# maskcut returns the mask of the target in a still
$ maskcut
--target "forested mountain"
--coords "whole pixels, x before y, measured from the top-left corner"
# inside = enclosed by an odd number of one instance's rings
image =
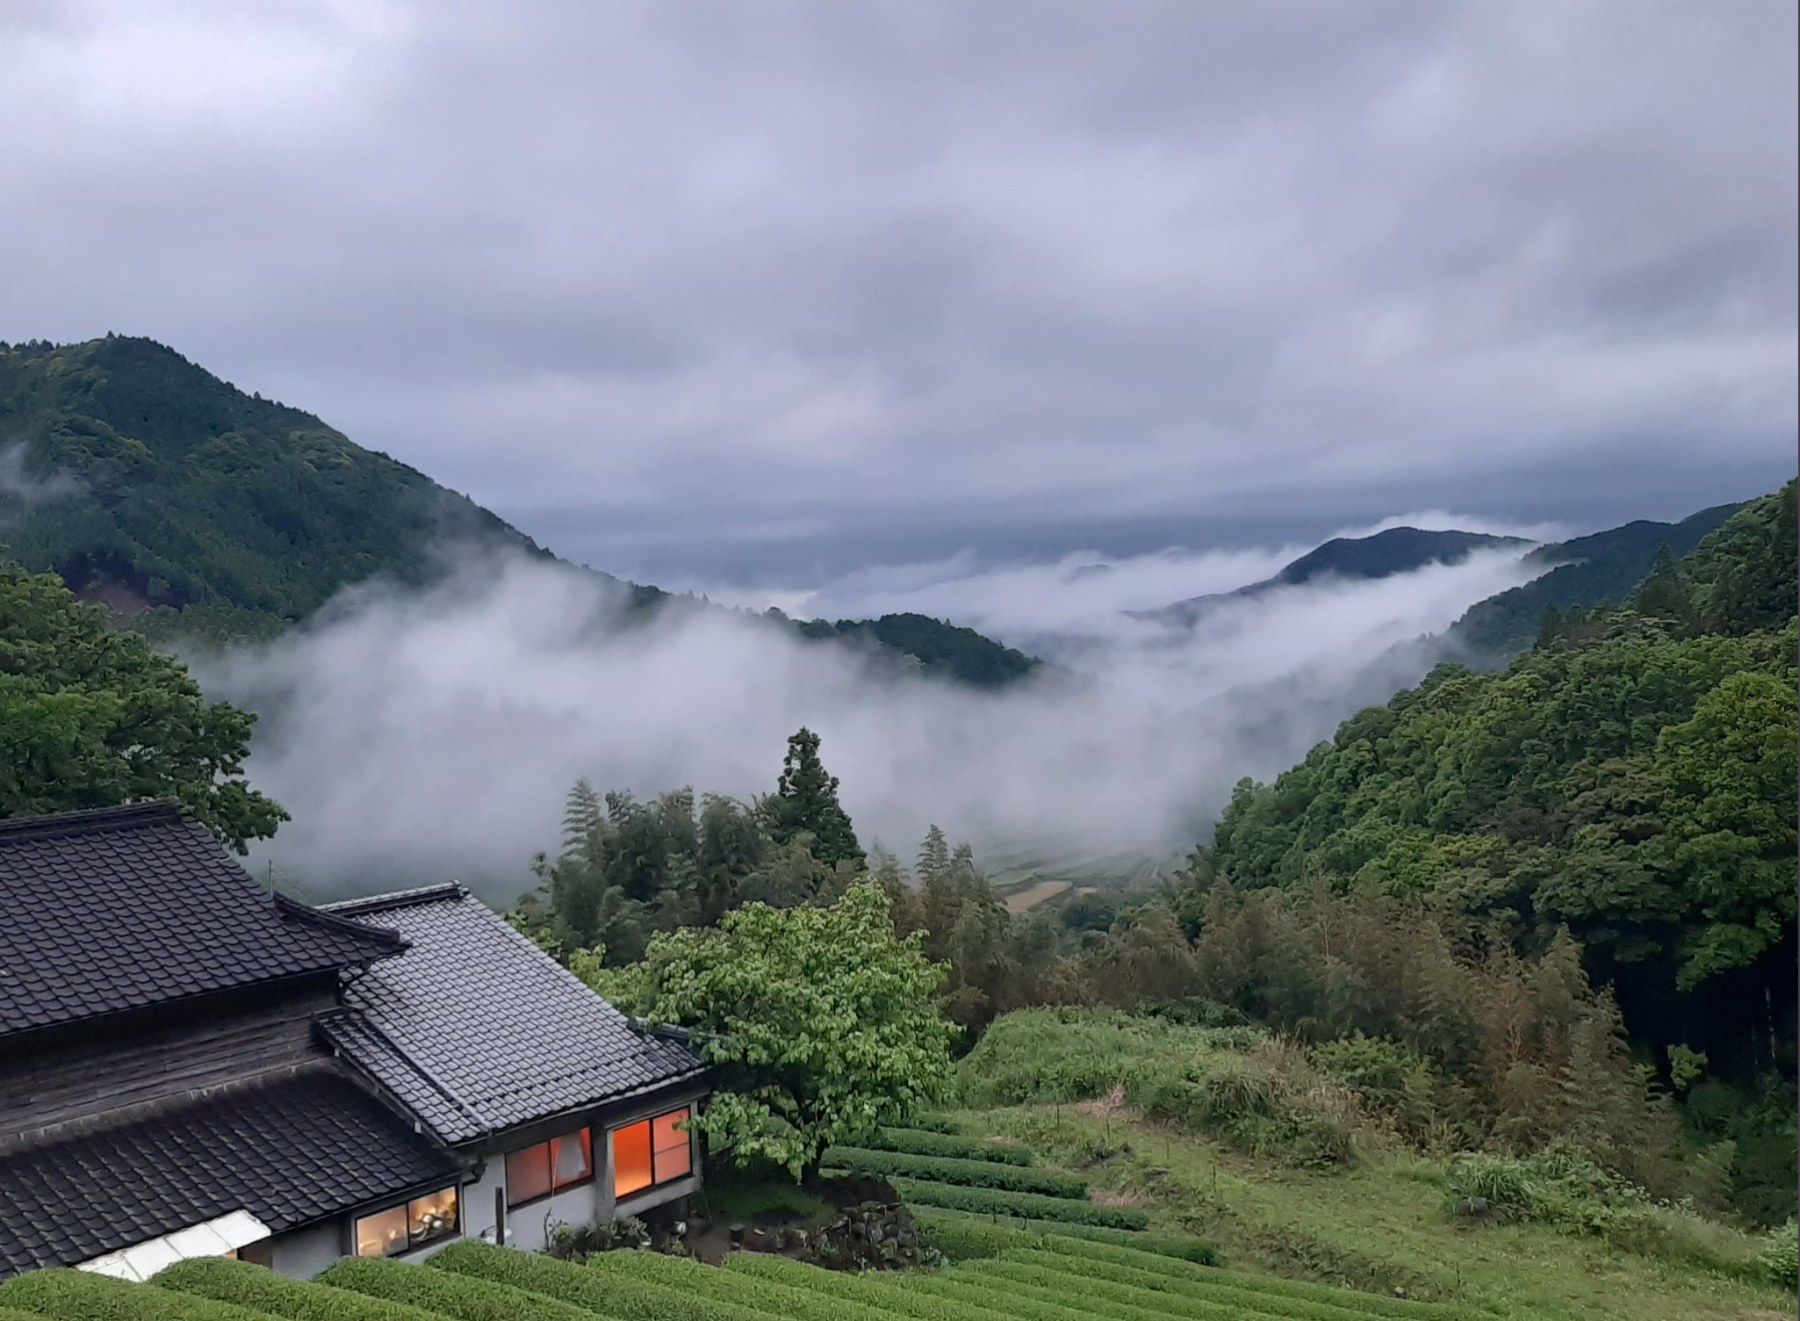
[[[1742,1082],[1774,1071],[1792,1080],[1795,1062],[1796,635],[1795,628],[1795,492],[1792,484],[1739,510],[1679,561],[1664,554],[1625,607],[1550,613],[1535,647],[1498,675],[1444,664],[1421,685],[1344,722],[1335,738],[1271,784],[1240,783],[1199,869],[1241,891],[1266,886],[1428,896],[1483,928],[1542,944],[1564,927],[1582,943],[1595,982],[1613,984],[1632,1034],[1674,1075],[1674,1062],[1698,1051],[1715,1076]]]
[[[0,344],[0,541],[26,569],[55,571],[85,599],[103,602],[153,637],[193,633],[219,641],[271,636],[313,611],[344,586],[378,575],[417,585],[440,571],[433,552],[448,543],[508,549],[550,560],[552,554],[487,509],[389,456],[363,448],[309,413],[242,392],[152,339],[111,336],[78,344]],[[804,637],[849,639],[922,673],[995,687],[1025,676],[1038,662],[975,633],[918,614],[804,627]],[[623,584],[640,610],[684,600],[651,586]]]
[[[1349,580],[1379,579],[1436,564],[1455,564],[1477,550],[1510,546],[1525,547],[1528,543],[1518,538],[1454,530],[1426,530],[1400,526],[1361,538],[1335,538],[1290,562],[1269,578],[1231,591],[1190,598],[1152,611],[1134,612],[1136,617],[1192,626],[1207,611],[1232,600],[1255,597],[1284,586],[1293,586],[1331,577]]]
[[[1475,655],[1503,662],[1534,643],[1546,610],[1612,604],[1625,600],[1650,571],[1658,555],[1666,547],[1676,558],[1688,553],[1743,506],[1732,503],[1703,510],[1675,524],[1640,520],[1587,536],[1536,548],[1526,557],[1537,564],[1557,566],[1532,581],[1475,604],[1453,627],[1451,636]]]

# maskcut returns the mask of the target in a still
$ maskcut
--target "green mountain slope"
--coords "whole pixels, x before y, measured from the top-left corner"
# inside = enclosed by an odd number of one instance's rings
[[[1344,722],[1335,739],[1269,785],[1241,782],[1219,825],[1209,861],[1238,886],[1328,884],[1436,894],[1476,915],[1547,933],[1564,924],[1582,941],[1601,980],[1616,980],[1632,1029],[1665,1046],[1686,1041],[1741,1069],[1793,1068],[1795,908],[1793,877],[1796,728],[1794,486],[1745,506],[1684,559],[1646,581],[1630,607],[1569,616],[1501,675],[1442,665],[1421,685]]]
[[[240,391],[165,346],[144,338],[110,336],[76,345],[0,345],[0,540],[26,568],[55,571],[86,599],[104,602],[153,637],[197,636],[219,642],[273,636],[350,584],[381,574],[408,584],[426,583],[441,569],[435,551],[450,542],[553,558],[550,552],[488,510],[404,463],[356,444],[312,414]],[[899,672],[908,668],[978,686],[996,686],[1022,679],[1038,662],[979,634],[922,616],[906,615],[801,629],[803,636],[853,641]],[[651,586],[626,584],[640,609],[688,601]]]
[[[1451,636],[1475,655],[1503,661],[1533,645],[1547,610],[1615,604],[1626,599],[1649,572],[1664,546],[1677,558],[1687,554],[1743,506],[1733,503],[1706,509],[1674,524],[1642,520],[1569,541],[1543,546],[1531,552],[1527,559],[1555,567],[1533,581],[1478,602],[1453,626]]]

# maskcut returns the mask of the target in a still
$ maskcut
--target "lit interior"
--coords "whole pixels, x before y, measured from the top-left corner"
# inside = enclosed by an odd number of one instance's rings
[[[651,1123],[655,1180],[659,1183],[683,1176],[691,1172],[691,1153],[689,1133],[676,1127],[689,1119],[689,1110],[683,1108],[655,1118]]]
[[[613,1154],[616,1198],[621,1198],[651,1186],[653,1182],[651,1152],[651,1124],[647,1121],[613,1131]]]
[[[408,1245],[408,1214],[406,1206],[400,1206],[359,1218],[355,1224],[356,1252],[359,1257],[383,1257],[404,1251]]]

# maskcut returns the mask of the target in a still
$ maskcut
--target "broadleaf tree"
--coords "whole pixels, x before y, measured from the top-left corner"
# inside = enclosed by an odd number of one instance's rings
[[[156,652],[137,633],[110,627],[101,608],[81,603],[58,577],[0,565],[0,818],[107,806],[172,797],[240,853],[249,840],[271,836],[286,814],[276,803],[249,787],[242,773],[255,716],[222,702],[209,703],[181,662]]]
[[[855,1141],[940,1099],[950,1074],[950,1048],[960,1031],[943,1016],[938,988],[946,969],[924,957],[919,936],[895,938],[887,896],[876,883],[854,883],[836,904],[778,909],[754,903],[727,915],[716,929],[687,929],[657,936],[642,967],[649,1019],[692,1029],[696,1050],[716,1071],[717,1089],[697,1125],[716,1149],[729,1148],[740,1164],[772,1162],[799,1179],[816,1169],[822,1151],[834,1143]]]

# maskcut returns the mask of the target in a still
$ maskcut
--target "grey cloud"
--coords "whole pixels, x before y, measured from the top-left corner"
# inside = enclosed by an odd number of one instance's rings
[[[1330,526],[1424,503],[1596,523],[1755,493],[1792,471],[1796,351],[1795,9],[1788,3],[1279,3],[1232,7],[1165,2],[572,5],[303,0],[263,6],[94,1],[10,9],[0,28],[0,109],[15,128],[1,170],[6,338],[151,333],[241,384],[301,405],[498,508],[559,548],[610,567],[713,575],[743,564],[878,563],[918,528],[924,554],[1110,525],[1120,554],[1155,548],[1144,529]]]

